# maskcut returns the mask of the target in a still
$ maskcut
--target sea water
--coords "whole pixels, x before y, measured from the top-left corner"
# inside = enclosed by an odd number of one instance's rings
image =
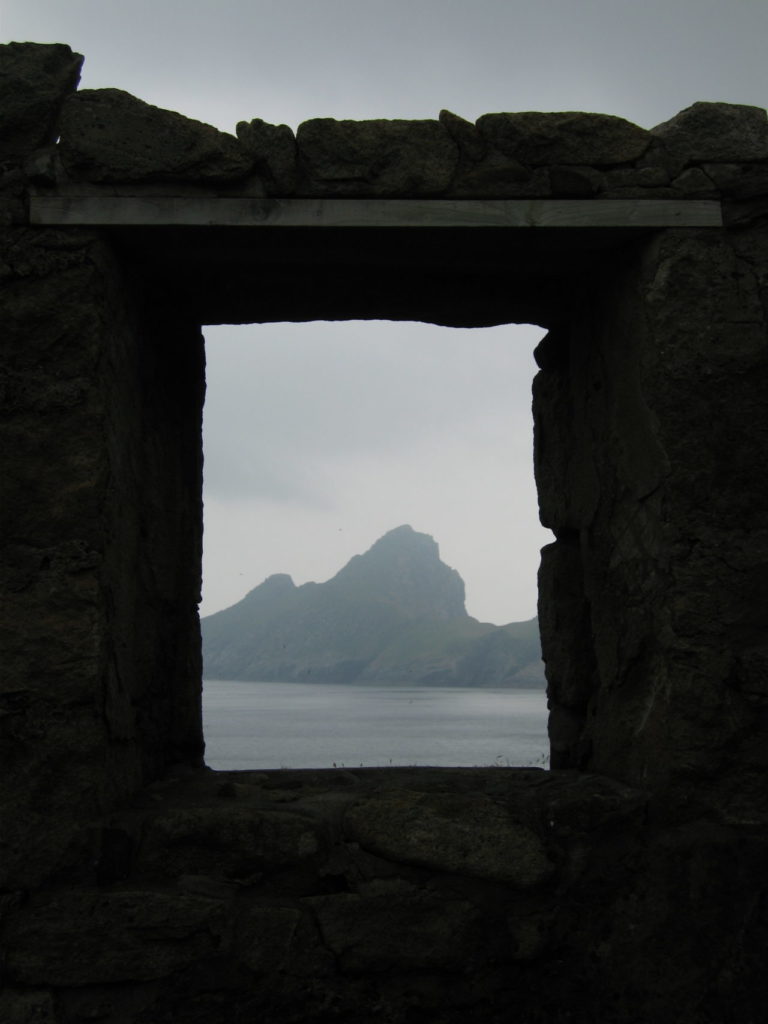
[[[203,702],[206,763],[216,770],[424,765],[447,767],[548,765],[546,697],[542,690],[417,687],[382,685],[365,686],[209,680],[204,683]]]

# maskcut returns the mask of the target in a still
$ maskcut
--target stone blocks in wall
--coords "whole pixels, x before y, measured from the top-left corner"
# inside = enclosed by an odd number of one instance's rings
[[[298,155],[306,181],[303,190],[310,195],[387,196],[441,196],[448,190],[458,159],[457,147],[447,131],[438,121],[336,121],[332,119],[318,119],[302,123],[297,134]]]
[[[7,229],[2,236],[4,271],[2,287],[4,362],[2,509],[2,609],[3,667],[1,700],[4,816],[3,872],[32,878],[48,869],[48,844],[67,847],[78,828],[77,815],[97,813],[104,804],[105,780],[101,775],[105,752],[102,685],[107,671],[105,568],[105,518],[109,486],[102,338],[99,295],[104,295],[95,239],[86,233],[40,232],[31,236],[23,229]]]
[[[682,165],[724,162],[751,162],[768,160],[768,124],[765,110],[759,107],[724,103],[698,102],[687,108],[668,121],[653,128],[651,133],[656,140],[660,140],[669,156]]]
[[[53,144],[57,137],[60,112],[66,97],[76,89],[83,59],[64,44],[9,43],[0,47],[0,162],[22,161],[39,148]]]
[[[173,112],[158,109],[118,89],[84,90],[67,99],[60,122],[62,167],[30,163],[28,172],[43,185],[53,183],[57,175],[71,188],[79,182],[90,190],[108,186],[161,194],[171,185],[194,192],[203,187],[225,194],[328,197],[571,198],[749,198],[765,192],[768,128],[764,109],[719,103],[697,103],[650,132],[613,115],[570,112],[551,113],[521,112],[484,114],[473,124],[446,110],[436,120],[403,120],[337,121],[326,117],[305,122],[295,135],[286,125],[271,125],[258,118],[238,124],[236,138]],[[60,90],[51,109],[52,118],[67,93]]]
[[[666,793],[669,813],[699,813],[705,805],[731,820],[766,820],[768,809],[764,787],[765,703],[754,688],[754,667],[764,659],[768,624],[764,587],[768,489],[753,465],[768,448],[765,394],[768,387],[768,351],[765,314],[767,253],[764,232],[758,224],[731,232],[669,232],[627,254],[571,314],[568,327],[552,331],[538,354],[542,370],[535,384],[536,466],[544,521],[559,539],[543,553],[539,616],[550,690],[553,763],[587,766]],[[585,691],[572,680],[575,666],[594,682]]]
[[[70,177],[89,182],[186,182],[215,183],[242,179],[249,174],[252,160],[237,139],[199,122],[148,104],[119,89],[81,90],[67,102],[62,113],[60,150],[64,167]]]
[[[550,165],[585,165],[597,167],[632,163],[644,154],[651,141],[648,132],[621,118],[609,115],[568,112],[562,113],[521,112],[485,114],[477,122],[477,129],[489,145],[505,156],[531,167]]]
[[[159,344],[156,324],[139,322],[134,293],[103,240],[88,232],[32,231],[10,227],[2,232],[3,370],[0,634],[3,642],[3,674],[0,688],[0,756],[3,758],[3,814],[2,884],[31,885],[58,872],[61,858],[88,861],[91,820],[165,769],[169,761],[201,758],[199,632],[196,605],[199,593],[200,385],[168,361],[174,342],[171,328]],[[172,399],[167,374],[188,384]],[[199,332],[184,338],[186,358],[194,353]],[[202,369],[193,356],[191,378]],[[167,533],[156,523],[169,517]]]
[[[355,1024],[366,1016],[447,1024],[505,1024],[511,1011],[535,1024],[561,1020],[645,1024],[656,1017],[687,1024],[727,1018],[726,1008],[736,1006],[740,1020],[756,1024],[764,1006],[760,912],[755,909],[766,886],[748,884],[766,851],[762,840],[707,821],[656,829],[648,824],[646,793],[589,774],[535,770],[372,769],[192,774],[157,784],[112,815],[89,878],[76,888],[59,886],[36,894],[32,901],[7,901],[0,936],[5,948],[3,1019],[78,1024],[97,1017],[108,1024],[159,1019],[188,1024],[261,1016],[275,1022],[326,1022],[330,1005],[335,1019]],[[475,848],[471,839],[478,824],[486,830]],[[511,830],[526,842],[506,842]]]
[[[292,130],[286,125],[272,125],[260,119],[254,119],[249,122],[240,122],[237,126],[237,137],[253,160],[254,170],[261,178],[268,194],[289,195],[295,191],[298,179],[296,138]]]

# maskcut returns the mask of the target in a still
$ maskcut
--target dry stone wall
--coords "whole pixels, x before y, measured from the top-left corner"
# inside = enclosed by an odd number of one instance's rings
[[[12,44],[0,48],[0,289],[3,346],[2,603],[0,930],[4,968],[0,1018],[15,1024],[221,1024],[261,1017],[280,1022],[454,1022],[759,1024],[768,998],[762,957],[768,930],[766,759],[768,711],[768,492],[764,471],[768,439],[768,124],[761,108],[699,102],[651,131],[599,113],[498,113],[470,123],[447,111],[434,121],[307,121],[297,131],[252,119],[228,135],[113,89],[75,91],[81,59],[63,45]],[[425,319],[476,326],[531,318],[547,327],[534,389],[535,457],[541,517],[557,539],[541,553],[540,617],[551,710],[552,772],[513,769],[214,773],[202,767],[199,642],[201,425],[204,378],[200,322],[358,316]],[[293,228],[251,238],[249,230],[61,227],[30,222],[30,204],[44,197],[419,200],[420,226],[371,235]],[[719,201],[724,226],[648,228],[430,232],[422,200]]]
[[[602,771],[663,793],[676,807],[717,803],[724,817],[747,820],[766,815],[762,672],[768,626],[760,582],[766,575],[764,539],[768,515],[768,488],[762,474],[749,470],[766,444],[766,242],[764,229],[752,223],[726,233],[666,232],[626,256],[605,280],[584,318],[550,331],[537,354],[542,369],[535,383],[537,475],[543,522],[555,531],[558,543],[544,550],[540,578],[540,610],[553,710],[550,725],[554,764]]]
[[[36,231],[13,226],[5,230],[3,448],[6,464],[2,484],[3,548],[3,736],[5,824],[1,875],[33,884],[70,842],[78,842],[91,817],[160,775],[170,763],[201,761],[199,621],[202,356],[201,333],[141,312],[142,298],[98,237],[86,231]],[[179,447],[180,433],[198,439]],[[156,526],[168,517],[168,529]]]
[[[765,194],[768,153],[763,109],[719,103],[698,103],[650,132],[612,115],[576,113],[501,113],[484,115],[473,124],[446,110],[435,120],[336,121],[327,117],[303,122],[297,132],[256,119],[237,125],[237,139],[175,113],[158,109],[118,89],[78,91],[64,103],[61,121],[61,139],[52,171],[58,181],[132,187],[171,183],[237,189],[237,194],[290,197],[599,198],[748,198]]]

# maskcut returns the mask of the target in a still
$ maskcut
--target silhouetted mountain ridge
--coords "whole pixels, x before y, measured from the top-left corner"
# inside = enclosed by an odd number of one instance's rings
[[[427,685],[512,686],[543,685],[537,620],[500,627],[478,621],[466,614],[464,584],[460,574],[440,561],[438,544],[429,536],[404,525],[385,534],[365,554],[355,556],[326,583],[308,583],[297,587],[287,574],[272,575],[235,605],[202,620],[206,678],[278,681],[381,683],[385,682]]]

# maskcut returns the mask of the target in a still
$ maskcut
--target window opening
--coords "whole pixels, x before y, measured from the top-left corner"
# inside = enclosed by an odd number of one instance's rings
[[[531,352],[544,332],[530,324],[460,330],[419,323],[350,321],[206,327],[208,386],[204,419],[204,569],[203,573],[204,717],[208,764],[216,769],[434,764],[448,766],[546,764],[546,703],[538,654],[535,624],[538,551],[552,536],[538,524],[532,457],[531,381],[535,368]],[[445,565],[458,573],[466,586],[466,617],[460,618],[461,584]]]

